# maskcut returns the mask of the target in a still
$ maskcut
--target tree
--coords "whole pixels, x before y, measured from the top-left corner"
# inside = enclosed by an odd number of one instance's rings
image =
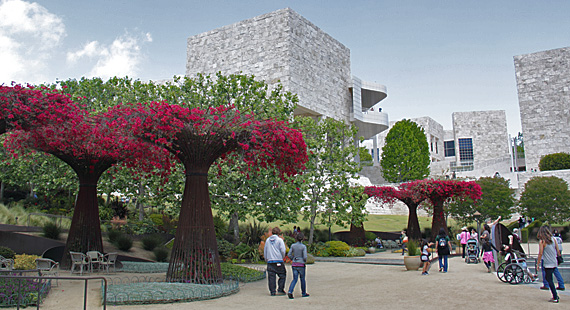
[[[329,189],[340,189],[348,187],[350,178],[357,178],[356,174],[360,169],[358,164],[353,159],[357,156],[358,149],[354,144],[353,138],[357,132],[356,127],[348,125],[340,121],[328,118],[318,121],[308,117],[297,117],[294,125],[302,131],[309,153],[305,171],[300,175],[301,185],[300,189],[305,198],[299,201],[303,206],[302,217],[310,223],[309,244],[313,243],[315,224],[318,216],[326,217],[327,213],[318,210],[327,209],[332,202],[339,203],[340,199],[349,198],[341,196],[335,200],[329,193]]]
[[[432,180],[422,180],[414,183],[410,188],[413,191],[419,192],[421,196],[425,196],[433,209],[432,228],[432,234],[431,239],[434,240],[441,227],[448,233],[445,212],[445,204],[450,202],[452,200],[461,200],[469,198],[475,201],[481,198],[481,188],[476,182],[470,181],[442,180]]]
[[[429,174],[430,156],[427,140],[423,129],[416,123],[410,120],[405,119],[395,123],[388,133],[382,150],[381,161],[382,172],[384,177],[388,182],[397,183],[426,178]]]
[[[466,197],[462,200],[455,200],[448,204],[448,213],[460,223],[467,224],[477,220],[473,215],[477,210],[480,213],[482,218],[496,218],[500,216],[507,219],[513,211],[516,201],[514,194],[515,190],[510,188],[509,180],[499,177],[481,177],[476,181],[481,188],[481,199],[474,201],[470,198]]]
[[[548,221],[550,224],[567,222],[570,218],[570,193],[568,189],[568,184],[561,178],[552,176],[548,177],[534,177],[527,182],[521,195],[519,204],[520,210],[523,215],[543,221]]]
[[[333,215],[334,223],[342,227],[350,226],[350,242],[354,245],[363,246],[366,241],[364,227],[363,223],[366,221],[368,213],[366,209],[366,204],[369,197],[365,192],[365,188],[362,186],[350,186],[339,189],[332,188],[329,190],[330,194],[334,199],[332,203],[329,203],[329,208],[325,211]]]
[[[132,138],[125,129],[117,128],[108,120],[111,115],[105,113],[92,115],[89,110],[76,109],[72,117],[57,124],[48,124],[31,128],[27,130],[12,131],[9,135],[7,141],[12,149],[33,149],[51,154],[69,165],[76,174],[79,181],[79,187],[71,225],[64,253],[71,251],[85,252],[91,250],[103,252],[97,196],[97,183],[102,174],[113,165],[123,161],[128,161],[131,166],[145,166],[147,171],[159,165],[165,172],[170,168],[169,157],[164,150],[137,139]],[[64,255],[61,265],[67,265],[70,258]],[[70,103],[69,107],[70,111],[74,105]]]
[[[401,201],[407,206],[409,211],[407,229],[407,236],[413,240],[419,240],[422,238],[417,211],[421,203],[428,198],[423,191],[416,190],[418,187],[417,183],[422,181],[413,181],[411,182],[402,183],[396,187],[388,186],[383,186],[379,187],[375,186],[366,187],[365,192],[367,194],[371,197],[378,203],[386,203],[392,205],[397,201]]]
[[[539,164],[539,169],[542,171],[557,170],[561,170],[570,169],[570,154],[561,152],[559,153],[555,153],[546,155],[541,158]]]
[[[208,187],[208,171],[218,158],[225,158],[233,152],[241,153],[240,158],[247,163],[249,169],[253,170],[276,166],[280,176],[287,178],[302,170],[307,159],[306,146],[300,131],[288,128],[286,122],[260,118],[273,106],[279,106],[279,102],[291,99],[291,94],[281,92],[279,87],[268,94],[266,84],[256,81],[251,77],[234,75],[226,76],[219,74],[214,78],[199,76],[195,79],[184,78],[179,86],[169,85],[174,88],[184,90],[183,96],[172,96],[169,101],[121,105],[110,111],[115,117],[113,122],[123,128],[130,128],[133,134],[169,151],[184,165],[186,179],[179,220],[167,275],[167,281],[174,282],[214,283],[222,281]]]
[[[259,221],[272,222],[276,221],[295,222],[298,218],[299,205],[298,201],[302,199],[302,194],[299,190],[300,184],[297,178],[282,180],[275,168],[261,168],[257,171],[250,171],[248,175],[243,172],[248,169],[244,163],[240,163],[237,154],[233,154],[233,160],[220,163],[218,169],[210,169],[209,177],[210,185],[209,189],[213,208],[219,210],[218,214],[222,215],[230,220],[230,229],[233,233],[234,243],[239,243],[239,221],[243,221],[247,216],[255,218]]]

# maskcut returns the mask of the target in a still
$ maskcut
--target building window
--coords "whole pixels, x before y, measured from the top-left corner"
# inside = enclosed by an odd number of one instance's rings
[[[474,159],[472,139],[470,138],[461,138],[463,139],[458,139],[459,147],[459,149],[460,161],[462,165],[472,164]]]
[[[455,155],[455,144],[453,140],[449,141],[444,141],[444,147],[445,157],[454,157]]]

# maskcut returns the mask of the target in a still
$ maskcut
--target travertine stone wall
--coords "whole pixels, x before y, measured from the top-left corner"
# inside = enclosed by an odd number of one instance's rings
[[[270,84],[281,82],[286,90],[297,94],[304,114],[321,115],[349,122],[351,102],[351,95],[349,89],[351,85],[350,60],[350,53],[349,49],[294,11],[286,8],[190,37],[188,41],[186,75],[191,77],[197,73],[213,73],[219,71],[225,74],[238,73],[252,74]]]
[[[445,157],[444,152],[444,130],[442,125],[431,118],[426,116],[412,119],[415,122],[424,129],[424,130],[430,151],[431,162],[443,161]]]
[[[458,139],[463,138],[472,138],[473,146],[474,164],[475,168],[483,162],[487,162],[494,159],[503,159],[509,156],[508,131],[507,132],[506,114],[504,110],[497,110],[495,111],[486,111],[456,112],[452,113],[452,118],[454,131],[456,152],[457,163],[459,163],[459,146]]]
[[[521,119],[525,148],[526,170],[537,169],[541,157],[548,154],[560,152],[570,152],[570,47],[517,56],[514,57]]]

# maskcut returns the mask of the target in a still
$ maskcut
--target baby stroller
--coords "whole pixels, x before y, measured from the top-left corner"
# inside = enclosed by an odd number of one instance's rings
[[[469,239],[467,242],[466,247],[466,251],[465,262],[469,264],[470,263],[476,263],[476,265],[479,261],[479,249],[477,240],[473,239]]]

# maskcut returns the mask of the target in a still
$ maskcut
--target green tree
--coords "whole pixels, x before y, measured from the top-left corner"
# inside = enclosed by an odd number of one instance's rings
[[[466,197],[462,200],[454,200],[450,202],[447,208],[448,213],[457,221],[463,224],[471,223],[477,219],[472,215],[477,211],[481,214],[481,218],[496,218],[500,216],[507,218],[511,215],[516,204],[516,200],[514,196],[515,190],[510,188],[510,184],[509,180],[499,177],[481,177],[475,182],[481,186],[481,198],[475,202],[471,198]]]
[[[382,149],[381,162],[382,172],[385,179],[390,182],[395,183],[407,182],[408,181],[422,179],[429,175],[430,156],[428,144],[423,129],[416,123],[410,120],[405,119],[395,123],[388,133],[386,138],[384,147]]]
[[[302,198],[302,194],[299,189],[300,185],[299,179],[293,178],[286,182],[278,176],[277,171],[273,168],[259,168],[259,171],[252,171],[248,174],[245,173],[247,166],[234,159],[219,165],[217,169],[210,169],[209,178],[211,185],[209,189],[213,208],[218,210],[220,215],[230,220],[230,229],[233,233],[234,243],[239,243],[239,221],[244,221],[248,217],[253,217],[259,221],[270,222],[278,221],[287,222],[296,222],[300,206],[299,202]]]
[[[339,198],[330,197],[328,189],[341,189],[349,187],[349,178],[357,178],[357,173],[361,170],[355,160],[358,150],[354,143],[354,138],[357,133],[357,128],[336,120],[329,118],[318,121],[309,117],[297,117],[293,125],[301,130],[308,149],[309,160],[306,164],[306,170],[298,177],[302,183],[300,189],[304,196],[300,202],[303,208],[302,215],[310,224],[309,244],[313,242],[315,224],[318,217],[322,218],[323,222],[328,221],[327,212],[318,212],[322,209],[326,209],[332,203],[338,203],[343,199],[350,198],[343,195]]]
[[[561,170],[570,169],[570,154],[561,152],[562,153],[555,153],[546,155],[542,157],[539,163],[539,169],[542,171],[557,170]]]
[[[531,179],[525,184],[524,189],[521,195],[519,204],[521,213],[526,216],[543,221],[547,221],[551,223],[562,223],[570,220],[570,192],[568,189],[568,185],[565,181],[557,177],[551,176],[549,177],[535,177]]]

